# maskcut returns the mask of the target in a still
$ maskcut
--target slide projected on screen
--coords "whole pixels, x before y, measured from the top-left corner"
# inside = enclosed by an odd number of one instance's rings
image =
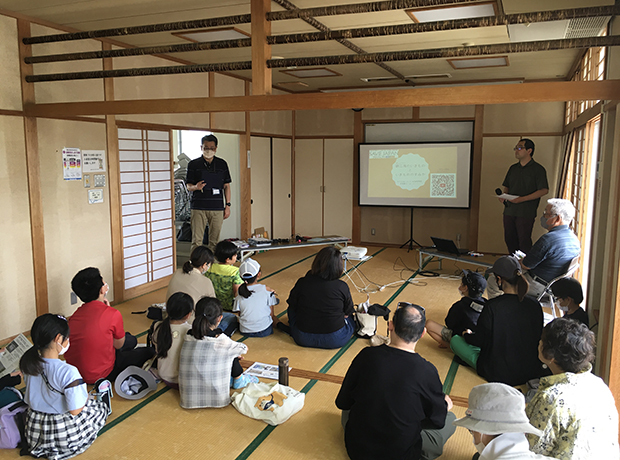
[[[360,205],[469,208],[470,183],[471,142],[458,143],[390,144],[359,144],[360,166]]]

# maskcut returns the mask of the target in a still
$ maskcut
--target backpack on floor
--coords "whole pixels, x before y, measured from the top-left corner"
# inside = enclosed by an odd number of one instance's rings
[[[25,439],[25,420],[27,405],[23,400],[20,392],[16,390],[14,391],[19,394],[19,400],[8,404],[0,408],[0,448],[5,449],[13,449],[19,446],[23,439]],[[1,391],[9,390],[10,391],[15,389],[6,388]]]

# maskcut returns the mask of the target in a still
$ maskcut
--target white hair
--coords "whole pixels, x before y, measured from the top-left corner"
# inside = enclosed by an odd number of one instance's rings
[[[572,202],[568,200],[564,199],[555,198],[547,199],[547,203],[551,206],[551,213],[560,217],[563,223],[563,224],[570,225],[574,218],[576,213],[575,208]]]

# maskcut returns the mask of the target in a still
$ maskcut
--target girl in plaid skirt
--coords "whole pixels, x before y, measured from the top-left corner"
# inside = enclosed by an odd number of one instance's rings
[[[87,388],[77,368],[58,359],[69,347],[69,327],[66,318],[51,314],[44,314],[35,320],[31,330],[31,335],[34,346],[25,353],[20,362],[20,367],[24,375],[26,386],[25,400],[29,406],[26,423],[26,438],[29,452],[36,457],[45,457],[51,460],[68,459],[85,451],[95,440],[98,432],[105,423],[110,409],[105,402],[89,399]]]

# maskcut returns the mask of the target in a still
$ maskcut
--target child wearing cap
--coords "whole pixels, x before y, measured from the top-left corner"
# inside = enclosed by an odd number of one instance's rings
[[[560,310],[564,312],[563,318],[575,320],[584,324],[589,328],[589,319],[588,315],[580,305],[583,300],[583,293],[581,285],[578,280],[571,278],[563,278],[552,284],[551,289],[554,296],[558,299]]]
[[[210,269],[204,274],[212,281],[217,299],[221,302],[222,308],[226,311],[231,311],[234,299],[238,292],[238,288],[243,282],[239,275],[239,269],[234,265],[237,260],[238,249],[236,245],[229,241],[224,240],[217,243],[214,253],[216,259],[216,263],[211,265]]]
[[[532,379],[541,377],[545,372],[538,357],[538,346],[543,326],[543,314],[541,304],[534,298],[526,295],[529,285],[523,274],[519,261],[511,256],[503,256],[497,260],[489,271],[504,294],[487,301],[475,327],[472,332],[453,337],[450,342],[451,350],[467,364],[476,370],[480,376],[491,382],[499,382],[511,385],[521,385]]]
[[[481,460],[491,460],[526,459],[543,460],[552,458],[531,452],[525,433],[540,436],[542,432],[530,424],[525,412],[525,398],[518,390],[502,383],[488,383],[474,387],[469,394],[469,402],[465,417],[455,420],[453,424],[468,429],[472,435],[474,444]]]
[[[240,331],[244,336],[251,337],[264,337],[273,334],[273,324],[278,322],[277,318],[274,313],[273,307],[279,303],[279,301],[274,290],[264,285],[256,283],[261,274],[260,265],[254,260],[250,258],[242,263],[239,270],[240,275],[244,282],[239,288],[239,293],[235,299],[233,309],[234,312],[240,312]]]
[[[487,283],[483,275],[479,273],[464,269],[460,287],[457,288],[462,297],[460,300],[452,305],[445,319],[445,326],[431,320],[427,321],[426,327],[429,334],[435,341],[439,343],[439,348],[447,348],[453,335],[460,335],[465,331],[474,329],[486,301],[482,296],[486,288]]]

